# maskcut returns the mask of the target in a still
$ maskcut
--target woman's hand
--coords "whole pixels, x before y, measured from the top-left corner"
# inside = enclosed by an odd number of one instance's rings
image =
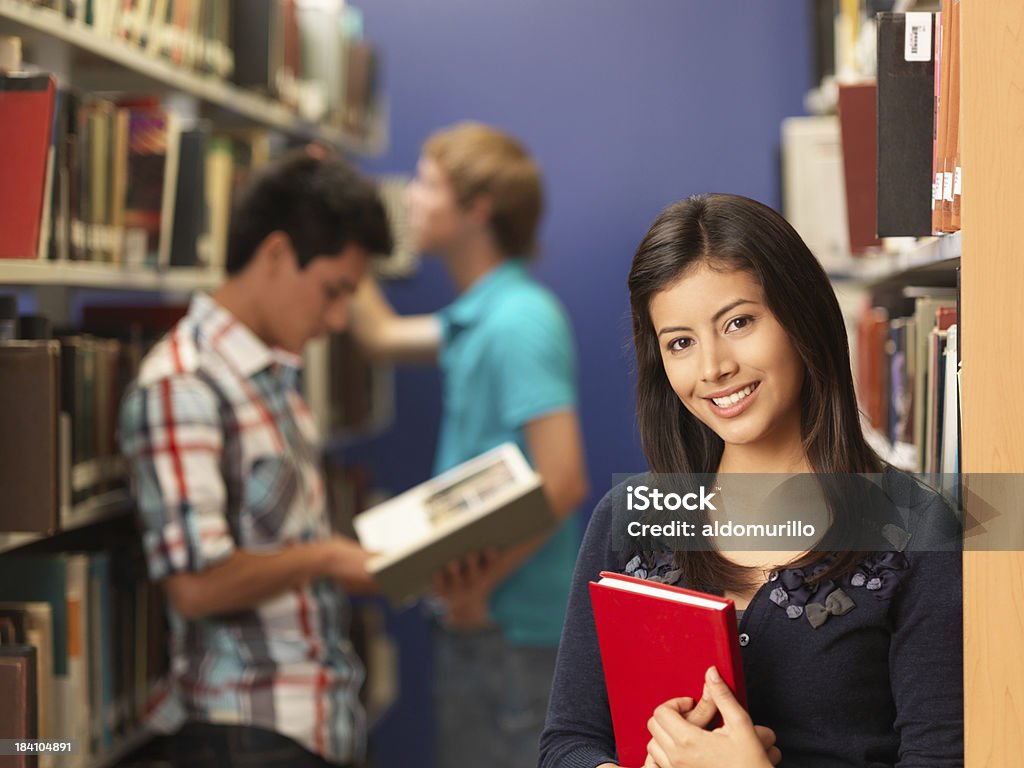
[[[673,699],[658,707],[647,725],[653,737],[648,746],[648,758],[643,768],[712,768],[725,765],[731,768],[770,768],[781,761],[781,753],[775,745],[775,734],[770,728],[754,726],[748,714],[738,702],[715,668],[711,667],[707,672],[703,697],[695,706],[690,698]],[[704,730],[718,711],[723,715],[723,725],[712,731]]]

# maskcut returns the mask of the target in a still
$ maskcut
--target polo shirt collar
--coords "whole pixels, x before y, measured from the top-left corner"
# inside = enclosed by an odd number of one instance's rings
[[[527,268],[524,258],[508,258],[476,281],[442,312],[453,325],[464,327],[474,324],[486,313],[495,297],[502,293],[507,286],[524,278],[527,274]]]
[[[196,293],[193,298],[188,313],[194,319],[200,339],[231,366],[237,373],[246,378],[251,378],[261,371],[277,364],[297,368],[299,357],[280,349],[271,348],[228,310],[205,293]]]

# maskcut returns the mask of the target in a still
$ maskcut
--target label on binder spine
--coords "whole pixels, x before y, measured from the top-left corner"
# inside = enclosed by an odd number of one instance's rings
[[[953,194],[956,196],[962,196],[962,178],[961,167],[957,166],[955,169],[953,187]]]
[[[905,61],[914,61],[927,62],[932,60],[932,53],[931,49],[933,36],[932,25],[932,12],[907,12],[905,16]]]
[[[944,174],[943,199],[945,201],[953,202],[954,175],[951,171]]]

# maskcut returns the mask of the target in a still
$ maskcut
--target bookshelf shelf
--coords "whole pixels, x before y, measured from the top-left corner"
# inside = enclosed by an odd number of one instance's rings
[[[128,513],[131,509],[131,498],[127,490],[116,490],[95,496],[75,505],[62,516],[63,520],[59,533],[65,533],[119,517]],[[8,552],[50,537],[49,535],[40,533],[0,532],[0,553]]]
[[[330,126],[304,121],[286,106],[262,95],[235,86],[210,75],[194,72],[152,55],[120,39],[107,37],[83,25],[74,23],[51,9],[34,7],[16,0],[0,0],[0,30],[29,39],[40,36],[59,41],[73,52],[98,58],[137,80],[140,88],[160,87],[192,96],[206,104],[225,111],[248,123],[279,131],[303,139],[324,142],[351,153],[370,156],[381,154],[385,147],[384,131],[378,126],[369,139],[353,136]]]
[[[877,284],[898,279],[907,274],[915,271],[951,268],[955,266],[961,255],[961,233],[957,232],[952,234],[922,239],[907,249],[892,253],[885,253],[877,256],[860,259],[841,275],[833,275],[834,279],[840,279],[868,285]]]
[[[75,464],[71,470],[71,485],[73,493],[89,489],[105,482],[119,479],[124,477],[126,472],[123,459],[119,456],[108,456],[93,459]]]
[[[91,497],[71,507],[67,514],[62,516],[61,532],[78,529],[123,515],[132,510],[132,501],[129,492],[123,489],[118,489]]]
[[[44,538],[44,534],[24,533],[0,533],[0,553],[16,549]]]
[[[0,285],[50,285],[105,289],[148,290],[186,292],[209,289],[217,286],[223,277],[219,272],[207,269],[182,267],[159,271],[153,269],[124,267],[119,265],[88,262],[59,262],[32,260],[0,260]]]

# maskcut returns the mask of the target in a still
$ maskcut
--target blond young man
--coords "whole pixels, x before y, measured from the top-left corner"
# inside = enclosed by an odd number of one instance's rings
[[[471,765],[534,766],[579,536],[571,514],[587,494],[587,477],[576,408],[575,357],[570,326],[559,299],[530,276],[526,261],[536,250],[535,237],[543,206],[542,180],[537,166],[519,141],[493,127],[467,122],[432,135],[425,144],[407,199],[415,247],[440,257],[460,294],[454,302],[433,315],[397,316],[371,279],[361,285],[355,304],[353,330],[375,357],[399,361],[436,360],[443,373],[442,421],[434,468],[439,473],[505,441],[517,442],[544,480],[545,493],[562,523],[555,532],[496,557],[472,557],[442,575],[437,584],[447,606],[435,633],[435,700],[438,725],[438,768]]]

